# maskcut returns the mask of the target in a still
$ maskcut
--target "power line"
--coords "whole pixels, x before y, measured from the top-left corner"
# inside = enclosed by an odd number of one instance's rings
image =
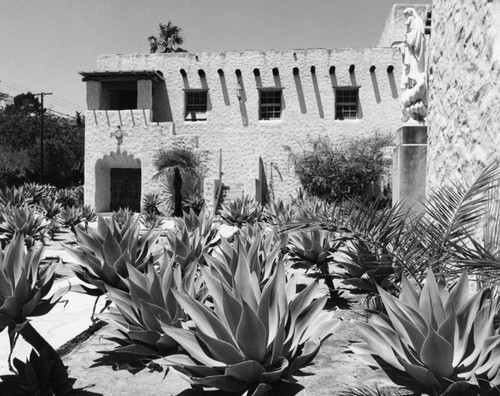
[[[41,131],[40,152],[40,184],[44,184],[43,183],[44,168],[43,170],[44,163],[43,159],[44,137],[44,96],[52,95],[52,93],[46,92],[43,92],[39,93],[32,94],[35,96],[40,96],[41,98]]]

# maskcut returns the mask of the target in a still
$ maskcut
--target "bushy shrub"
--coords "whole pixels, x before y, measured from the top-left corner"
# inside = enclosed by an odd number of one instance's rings
[[[296,175],[299,179],[304,190],[311,195],[319,197],[329,201],[337,201],[347,198],[364,198],[372,184],[378,181],[384,169],[382,147],[391,145],[393,139],[388,135],[381,135],[359,138],[333,145],[328,137],[321,136],[308,141],[308,147],[303,149],[302,153],[293,153],[289,147],[284,147],[289,151],[290,158],[294,165]]]

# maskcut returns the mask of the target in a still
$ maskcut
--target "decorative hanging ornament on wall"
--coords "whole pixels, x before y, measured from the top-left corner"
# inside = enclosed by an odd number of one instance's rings
[[[116,130],[115,131],[110,133],[110,137],[115,137],[117,142],[117,152],[120,152],[120,149],[123,142],[123,138],[126,136],[128,136],[128,134],[122,131],[121,126],[117,126]]]

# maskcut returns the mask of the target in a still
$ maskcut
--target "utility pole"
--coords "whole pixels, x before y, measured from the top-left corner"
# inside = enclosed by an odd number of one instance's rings
[[[44,96],[47,95],[52,95],[52,93],[46,92],[43,92],[39,93],[33,95],[35,96],[40,96],[41,98],[41,131],[40,152],[40,174],[39,178],[40,184],[43,184],[43,179],[44,179],[43,175],[44,163]]]

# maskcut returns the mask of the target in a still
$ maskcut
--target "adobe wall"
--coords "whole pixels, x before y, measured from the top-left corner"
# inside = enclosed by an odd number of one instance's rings
[[[432,14],[432,28],[430,60],[429,64],[430,108],[428,119],[428,165],[427,178],[429,188],[435,188],[449,180],[471,182],[478,174],[483,166],[499,154],[500,140],[500,7],[499,1],[478,0],[458,1],[434,0]]]
[[[211,151],[213,159],[218,156],[218,150],[222,148],[223,183],[230,184],[244,181],[257,165],[250,163],[256,155],[260,155],[269,175],[269,166],[271,162],[277,165],[283,178],[274,177],[275,195],[283,197],[293,194],[299,185],[283,146],[287,145],[297,152],[305,144],[308,136],[327,135],[335,142],[377,132],[395,132],[400,125],[399,94],[400,57],[388,48],[342,49],[331,50],[321,49],[274,51],[250,51],[215,53],[203,52],[199,53],[106,55],[98,56],[98,67],[102,70],[160,70],[164,75],[170,115],[176,136],[198,136],[199,149]],[[184,88],[202,88],[202,82],[198,73],[199,68],[205,72],[209,98],[207,121],[191,122],[184,120]],[[335,120],[334,86],[360,86],[360,118],[355,120]],[[266,87],[283,86],[283,109],[281,121],[264,121],[258,119],[259,96],[257,89],[259,85]],[[134,147],[134,156],[144,158],[151,155],[160,145],[162,140],[159,136],[157,143],[150,136],[151,146]],[[237,81],[235,69],[241,70],[243,85],[243,101],[239,101],[236,95]],[[218,168],[216,161],[211,161],[209,177],[217,178]],[[279,68],[279,77],[272,76],[272,68]],[[254,67],[260,70],[260,80],[254,76]],[[330,66],[335,66],[335,75],[329,75]],[[183,80],[180,69],[185,69],[187,78]],[[349,65],[355,65],[354,74],[349,73]],[[299,68],[299,75],[294,77],[293,68]],[[386,72],[389,65],[394,67],[393,73]],[[369,72],[371,65],[376,67],[374,73]],[[224,72],[222,78],[218,72],[219,68]],[[313,65],[316,73],[310,72]]]

